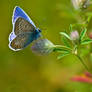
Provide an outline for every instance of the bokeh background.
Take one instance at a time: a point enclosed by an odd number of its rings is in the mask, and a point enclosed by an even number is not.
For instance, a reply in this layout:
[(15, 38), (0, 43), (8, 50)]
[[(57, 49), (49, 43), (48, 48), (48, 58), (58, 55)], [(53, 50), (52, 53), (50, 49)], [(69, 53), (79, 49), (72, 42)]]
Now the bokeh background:
[(67, 56), (60, 60), (57, 60), (57, 53), (53, 53), (47, 56), (38, 56), (33, 53), (32, 52), (30, 48), (32, 44), (23, 50), (18, 52), (15, 52), (9, 49), (8, 44), (9, 43), (8, 38), (9, 34), (12, 30), (12, 16), (13, 10), (15, 6), (19, 6), (24, 9), (27, 14), (29, 15), (36, 25), (38, 27), (41, 29), (42, 29), (42, 33), (44, 36), (55, 44), (62, 44), (61, 38), (59, 34), (59, 32), (65, 30), (63, 29), (68, 29), (69, 25), (73, 23), (76, 23), (76, 19), (75, 19), (73, 11), (73, 7), (70, 0), (0, 0), (0, 92), (92, 92), (92, 85), (84, 83), (80, 83), (72, 82), (70, 79), (71, 77), (84, 71), (86, 71), (84, 67), (79, 60), (75, 57), (71, 55)]

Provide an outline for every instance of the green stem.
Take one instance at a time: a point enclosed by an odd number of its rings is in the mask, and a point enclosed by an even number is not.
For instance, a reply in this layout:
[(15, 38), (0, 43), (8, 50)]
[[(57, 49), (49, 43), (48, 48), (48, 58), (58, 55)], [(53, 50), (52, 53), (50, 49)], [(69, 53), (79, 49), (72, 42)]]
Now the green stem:
[(61, 45), (56, 45), (53, 47), (58, 48), (65, 48), (70, 50), (71, 52), (72, 50), (72, 49), (68, 47)]
[(81, 57), (78, 55), (76, 55), (77, 57), (81, 62), (84, 66), (89, 73), (89, 69), (88, 68)]

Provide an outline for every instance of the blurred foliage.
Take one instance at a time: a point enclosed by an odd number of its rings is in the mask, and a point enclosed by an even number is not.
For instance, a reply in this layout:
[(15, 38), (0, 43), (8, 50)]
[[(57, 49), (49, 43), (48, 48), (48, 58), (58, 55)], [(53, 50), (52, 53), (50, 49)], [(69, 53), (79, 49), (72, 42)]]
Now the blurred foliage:
[[(67, 56), (61, 60), (57, 60), (56, 57), (57, 55), (54, 53), (50, 55), (46, 56), (37, 56), (30, 51), (30, 46), (29, 46), (23, 50), (18, 52), (14, 52), (9, 49), (8, 46), (8, 36), (12, 29), (12, 16), (13, 10), (15, 6), (19, 6), (24, 9), (24, 10), (31, 18), (37, 26), (38, 27), (42, 30), (42, 34), (51, 41), (56, 44), (62, 43), (60, 37), (59, 32), (64, 31), (64, 29), (68, 29), (69, 25), (75, 23), (77, 23), (77, 21), (80, 21), (80, 18), (76, 16), (75, 12), (73, 8), (70, 0), (0, 0), (0, 26), (0, 32), (1, 30), (0, 37), (0, 85), (0, 92), (92, 92), (92, 85), (80, 83), (73, 83), (73, 82), (69, 80), (74, 74), (78, 74), (86, 70), (85, 69), (84, 67), (81, 63), (75, 56), (71, 55)], [(86, 54), (85, 60), (91, 69), (92, 67), (91, 65), (92, 61), (92, 54), (90, 55)], [(91, 28), (92, 22), (92, 18), (88, 27), (89, 30), (92, 31), (92, 26)], [(86, 58), (90, 59), (88, 61), (90, 62), (87, 62)], [(90, 10), (91, 12), (92, 8), (89, 8), (89, 12)], [(68, 30), (67, 33), (69, 33)]]

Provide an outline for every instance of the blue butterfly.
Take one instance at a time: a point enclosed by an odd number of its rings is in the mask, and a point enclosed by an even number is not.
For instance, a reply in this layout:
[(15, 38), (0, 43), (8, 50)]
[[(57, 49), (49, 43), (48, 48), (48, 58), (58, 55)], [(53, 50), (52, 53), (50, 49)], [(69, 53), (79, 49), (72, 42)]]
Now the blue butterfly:
[(34, 23), (33, 22), (29, 17), (20, 7), (17, 6), (14, 8), (13, 15), (12, 19), (13, 29), (9, 36), (9, 48), (14, 51), (18, 51), (24, 49), (26, 47), (35, 40), (37, 40), (40, 36), (41, 38), (41, 30), (40, 30), (37, 28), (36, 27)]

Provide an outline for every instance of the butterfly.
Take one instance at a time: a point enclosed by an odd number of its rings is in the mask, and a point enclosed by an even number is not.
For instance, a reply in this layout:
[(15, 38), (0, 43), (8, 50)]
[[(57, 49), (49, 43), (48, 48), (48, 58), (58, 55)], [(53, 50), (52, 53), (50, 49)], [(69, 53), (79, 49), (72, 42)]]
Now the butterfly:
[(16, 6), (14, 9), (12, 19), (13, 29), (9, 36), (9, 48), (14, 51), (18, 51), (24, 49), (26, 47), (35, 40), (37, 40), (40, 36), (41, 38), (41, 30), (38, 29), (40, 28), (37, 28), (33, 22), (29, 17), (23, 10), (24, 9), (19, 8), (21, 7)]

